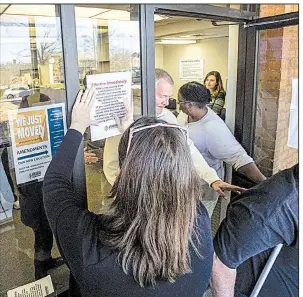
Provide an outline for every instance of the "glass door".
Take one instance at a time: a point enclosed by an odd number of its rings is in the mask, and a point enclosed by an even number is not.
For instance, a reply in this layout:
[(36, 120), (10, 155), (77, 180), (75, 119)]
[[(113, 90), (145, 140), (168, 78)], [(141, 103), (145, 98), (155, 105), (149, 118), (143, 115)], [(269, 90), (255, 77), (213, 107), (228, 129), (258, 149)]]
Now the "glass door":
[[(89, 79), (96, 77), (100, 82), (103, 79), (116, 80), (122, 80), (129, 73), (131, 78), (130, 83), (132, 107), (134, 118), (142, 117), (141, 74), (141, 55), (140, 38), (139, 5), (130, 5), (126, 4), (122, 5), (115, 4), (111, 5), (93, 4), (76, 4), (75, 9), (78, 63), (79, 71), (79, 88), (86, 88), (89, 83)], [(97, 140), (92, 136), (89, 127), (84, 137), (86, 187), (88, 208), (95, 212), (101, 212), (103, 207), (112, 201), (108, 197), (110, 192), (112, 181), (112, 176), (117, 174), (104, 165), (104, 157), (105, 139)], [(114, 89), (107, 89), (107, 92), (117, 93), (119, 86)], [(111, 106), (111, 111), (117, 106)], [(115, 148), (117, 151), (118, 140)], [(117, 100), (116, 105), (120, 104)], [(112, 79), (109, 77), (116, 77)]]
[(63, 138), (66, 130), (66, 96), (61, 35), (61, 22), (56, 5), (11, 5), (0, 5), (1, 20), (0, 25), (1, 38), (0, 47), (1, 58), (0, 65), (0, 151), (1, 158), (0, 167), (1, 188), (0, 193), (0, 267), (0, 296), (7, 296), (7, 291), (39, 279), (50, 273), (54, 286), (57, 293), (68, 284), (68, 269), (60, 259), (55, 260), (60, 255), (44, 212), (42, 196), (43, 176), (52, 157), (55, 153)]

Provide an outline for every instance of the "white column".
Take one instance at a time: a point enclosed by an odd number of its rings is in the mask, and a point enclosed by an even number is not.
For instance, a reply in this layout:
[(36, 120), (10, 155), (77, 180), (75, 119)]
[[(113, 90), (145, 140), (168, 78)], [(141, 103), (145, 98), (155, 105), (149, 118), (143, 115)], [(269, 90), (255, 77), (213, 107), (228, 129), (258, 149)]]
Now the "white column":
[[(236, 100), (237, 78), (238, 51), (238, 43), (239, 27), (236, 25), (230, 25), (229, 28), (229, 36), (228, 59), (228, 76), (227, 85), (226, 92), (227, 90), (226, 97), (226, 117), (225, 121), (230, 130), (234, 135), (235, 121)], [(221, 198), (221, 207), (220, 222), (225, 218), (227, 206), (230, 201), (230, 191), (227, 196), (229, 198), (226, 200)], [(225, 181), (231, 184), (232, 172), (232, 167), (227, 164), (226, 173), (226, 177)]]

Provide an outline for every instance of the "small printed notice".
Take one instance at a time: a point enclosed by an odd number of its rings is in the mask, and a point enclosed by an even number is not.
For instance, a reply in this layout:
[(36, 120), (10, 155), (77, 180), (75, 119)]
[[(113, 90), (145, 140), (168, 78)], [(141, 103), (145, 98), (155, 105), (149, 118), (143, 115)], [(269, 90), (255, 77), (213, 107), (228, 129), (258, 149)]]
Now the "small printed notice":
[(180, 73), (180, 79), (183, 80), (200, 80), (200, 81), (204, 79), (203, 72), (204, 62), (203, 64), (203, 59), (183, 59), (181, 60), (180, 61), (179, 67)]
[(61, 103), (59, 104), (54, 104), (14, 110), (10, 110), (8, 114), (12, 146), (13, 159), (14, 161), (17, 185), (19, 184), (43, 178), (48, 166), (57, 150), (64, 138), (66, 132), (65, 111), (65, 105)]
[(103, 139), (121, 134), (114, 118), (113, 114), (116, 114), (120, 119), (126, 116), (126, 109), (131, 110), (132, 99), (131, 96), (131, 92), (132, 78), (130, 70), (129, 72), (117, 72), (100, 74), (90, 75), (87, 76), (87, 86), (90, 87), (93, 83), (96, 87), (96, 105), (93, 109), (91, 117), (98, 122), (98, 126), (91, 126), (91, 137), (92, 141)]
[(10, 297), (44, 297), (49, 295), (54, 292), (54, 289), (50, 275), (36, 281), (14, 289), (7, 292), (7, 296)]

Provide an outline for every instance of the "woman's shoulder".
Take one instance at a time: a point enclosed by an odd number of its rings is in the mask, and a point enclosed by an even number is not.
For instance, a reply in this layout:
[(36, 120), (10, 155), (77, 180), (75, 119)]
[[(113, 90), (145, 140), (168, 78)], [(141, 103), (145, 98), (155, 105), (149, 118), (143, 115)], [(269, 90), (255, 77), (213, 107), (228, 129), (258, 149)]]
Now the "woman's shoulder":
[(226, 93), (223, 89), (222, 91), (220, 91), (218, 92), (216, 97), (224, 97), (225, 99)]

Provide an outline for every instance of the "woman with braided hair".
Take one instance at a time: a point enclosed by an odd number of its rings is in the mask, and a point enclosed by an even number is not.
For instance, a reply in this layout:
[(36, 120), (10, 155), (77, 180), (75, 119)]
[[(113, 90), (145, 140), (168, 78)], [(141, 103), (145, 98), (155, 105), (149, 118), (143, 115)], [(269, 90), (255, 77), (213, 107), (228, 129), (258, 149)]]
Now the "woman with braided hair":
[[(209, 166), (215, 170), (220, 179), (224, 180), (224, 170), (223, 161), (233, 166), (238, 171), (256, 183), (264, 180), (265, 178), (259, 170), (252, 159), (238, 142), (220, 117), (210, 108), (207, 105), (211, 97), (211, 92), (207, 87), (197, 82), (193, 81), (185, 84), (179, 89), (178, 98), (181, 112), (178, 117), (178, 122), (181, 126), (185, 126), (189, 132), (189, 137), (193, 142), (195, 146), (203, 156)], [(211, 217), (211, 215), (216, 204), (218, 197), (217, 193), (211, 188), (203, 184), (203, 197), (202, 199)]]

